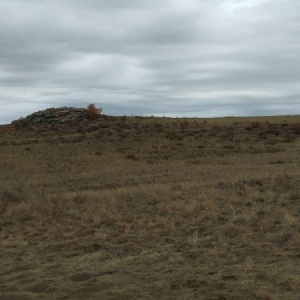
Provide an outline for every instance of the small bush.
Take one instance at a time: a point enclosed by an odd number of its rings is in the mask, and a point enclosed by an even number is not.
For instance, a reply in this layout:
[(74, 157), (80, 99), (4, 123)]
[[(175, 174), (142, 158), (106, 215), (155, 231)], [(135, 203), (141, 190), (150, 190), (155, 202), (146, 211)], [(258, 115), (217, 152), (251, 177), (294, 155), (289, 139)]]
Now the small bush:
[(246, 182), (243, 178), (239, 178), (239, 179), (233, 182), (233, 186), (234, 190), (240, 198), (241, 197), (247, 195)]
[(170, 140), (183, 140), (183, 136), (179, 134), (175, 131), (170, 131), (166, 133), (165, 137), (169, 139)]
[(298, 123), (296, 123), (292, 125), (291, 128), (294, 134), (300, 134), (300, 124)]
[(137, 156), (134, 154), (128, 154), (127, 157), (127, 159), (132, 160), (138, 160)]
[(293, 136), (290, 135), (283, 137), (282, 142), (285, 143), (291, 143), (295, 141), (297, 139)]
[(285, 174), (284, 174), (276, 176), (273, 180), (273, 185), (275, 189), (277, 189), (285, 191), (290, 191), (295, 185), (294, 179), (289, 175)]
[(11, 206), (21, 202), (23, 200), (21, 196), (17, 194), (3, 189), (0, 195), (0, 214), (2, 214), (6, 212), (9, 206)]
[(93, 120), (98, 119), (102, 111), (102, 108), (98, 108), (94, 105), (96, 104), (89, 104), (86, 111), (88, 119)]

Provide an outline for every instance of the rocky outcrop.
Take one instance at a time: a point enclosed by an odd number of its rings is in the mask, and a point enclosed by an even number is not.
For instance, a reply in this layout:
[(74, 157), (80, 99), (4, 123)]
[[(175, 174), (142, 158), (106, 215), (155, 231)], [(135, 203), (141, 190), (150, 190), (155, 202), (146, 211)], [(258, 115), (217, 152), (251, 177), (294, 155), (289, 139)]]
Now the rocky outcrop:
[(84, 120), (88, 118), (87, 113), (87, 109), (83, 108), (65, 107), (59, 108), (51, 108), (44, 110), (36, 112), (26, 117), (12, 122), (12, 125), (21, 126), (44, 124), (44, 125), (61, 124), (77, 122)]

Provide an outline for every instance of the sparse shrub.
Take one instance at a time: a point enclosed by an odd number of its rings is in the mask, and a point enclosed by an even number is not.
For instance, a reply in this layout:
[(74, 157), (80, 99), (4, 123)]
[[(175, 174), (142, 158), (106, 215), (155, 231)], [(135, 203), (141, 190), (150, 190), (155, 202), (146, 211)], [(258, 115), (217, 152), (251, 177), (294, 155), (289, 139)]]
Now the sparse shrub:
[(0, 214), (4, 214), (10, 205), (15, 205), (15, 204), (20, 202), (23, 200), (20, 195), (17, 194), (9, 191), (7, 190), (3, 190), (0, 195)]
[(258, 134), (259, 139), (263, 139), (264, 140), (268, 138), (266, 137), (268, 137), (266, 132), (262, 131), (261, 130)]
[(285, 128), (283, 127), (288, 127), (290, 125), (287, 123), (283, 123), (282, 122), (281, 127)]
[(283, 144), (284, 143), (291, 143), (295, 141), (297, 139), (293, 136), (289, 135), (285, 137), (282, 139)]
[(267, 141), (266, 144), (269, 145), (274, 145), (280, 143), (280, 140), (276, 139), (271, 139)]
[(236, 193), (239, 197), (245, 196), (247, 193), (246, 185), (246, 181), (242, 178), (239, 178), (239, 179), (233, 182), (233, 188)]
[(198, 165), (202, 164), (201, 163), (201, 161), (199, 160), (194, 160), (190, 162), (193, 164)]
[(49, 198), (47, 195), (42, 205), (41, 201), (37, 203), (34, 209), (34, 215), (36, 220), (43, 223), (51, 221), (60, 221), (66, 214), (69, 208), (69, 201), (63, 197), (59, 196), (53, 197), (55, 198)]
[(300, 201), (300, 192), (294, 191), (295, 192), (291, 192), (289, 196), (289, 199), (293, 201)]
[(290, 175), (284, 174), (280, 175), (279, 175), (274, 178), (273, 181), (274, 188), (285, 191), (289, 191), (290, 189), (294, 187), (295, 183), (293, 179)]
[(183, 140), (183, 136), (179, 134), (175, 131), (170, 131), (166, 133), (165, 137), (169, 139), (170, 140)]
[(235, 146), (232, 144), (225, 144), (224, 146), (223, 144), (223, 149), (231, 150), (235, 149)]
[(154, 125), (155, 129), (156, 127), (156, 132), (158, 133), (162, 133), (164, 130), (164, 128), (162, 124), (157, 123), (155, 124)]
[(216, 132), (214, 128), (213, 130), (211, 130), (209, 131), (207, 136), (210, 138), (218, 136), (217, 135), (217, 130)]
[(76, 205), (81, 205), (87, 202), (87, 197), (84, 195), (77, 193), (74, 198), (73, 201)]
[(280, 135), (281, 131), (280, 133), (280, 127), (276, 124), (269, 124), (266, 130), (267, 133), (272, 134), (276, 136)]
[(300, 124), (298, 123), (296, 123), (292, 125), (291, 128), (294, 134), (300, 134)]
[(86, 112), (88, 119), (93, 120), (98, 119), (102, 111), (102, 108), (98, 108), (94, 105), (96, 104), (89, 104), (87, 107)]
[(250, 125), (245, 127), (246, 130), (250, 131), (255, 129), (259, 129), (262, 128), (262, 124), (261, 123), (256, 121), (257, 122), (251, 122)]
[(283, 164), (286, 162), (284, 161), (279, 159), (280, 160), (273, 161), (269, 163), (271, 164)]
[(180, 127), (181, 129), (185, 129), (188, 128), (189, 124), (189, 122), (187, 121), (183, 121), (181, 122), (180, 123)]
[(234, 139), (234, 137), (235, 135), (233, 130), (232, 129), (228, 129), (226, 133), (222, 134), (221, 137), (225, 139), (230, 140)]
[(266, 153), (277, 153), (285, 150), (278, 147), (267, 147), (265, 150)]
[(134, 154), (128, 154), (127, 157), (127, 159), (132, 160), (138, 160), (137, 156)]
[(50, 200), (50, 211), (54, 217), (59, 218), (61, 217), (64, 212), (68, 209), (68, 201), (65, 199), (61, 197), (56, 197)]

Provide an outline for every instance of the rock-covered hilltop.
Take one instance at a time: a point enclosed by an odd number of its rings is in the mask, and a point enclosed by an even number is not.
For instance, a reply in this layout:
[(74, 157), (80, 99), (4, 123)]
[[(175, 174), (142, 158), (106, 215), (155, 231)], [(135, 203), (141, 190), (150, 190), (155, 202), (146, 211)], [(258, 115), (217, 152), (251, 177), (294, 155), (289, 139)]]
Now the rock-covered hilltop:
[(90, 119), (88, 120), (95, 119), (100, 116), (101, 109), (97, 109), (94, 105), (91, 105), (86, 108), (63, 107), (59, 108), (51, 108), (36, 112), (18, 120), (12, 122), (12, 125), (27, 126), (43, 124), (43, 125), (62, 124), (75, 122), (79, 122), (83, 120)]

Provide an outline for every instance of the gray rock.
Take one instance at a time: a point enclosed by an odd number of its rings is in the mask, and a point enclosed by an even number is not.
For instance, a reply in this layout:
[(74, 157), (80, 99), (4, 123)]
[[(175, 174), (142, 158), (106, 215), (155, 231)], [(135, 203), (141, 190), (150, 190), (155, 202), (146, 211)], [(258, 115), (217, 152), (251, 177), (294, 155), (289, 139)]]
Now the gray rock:
[(82, 121), (83, 120), (88, 119), (87, 114), (87, 110), (84, 108), (64, 107), (59, 108), (51, 108), (36, 112), (26, 117), (12, 122), (12, 125), (21, 126), (28, 126), (42, 124), (46, 125), (57, 124), (62, 124)]

